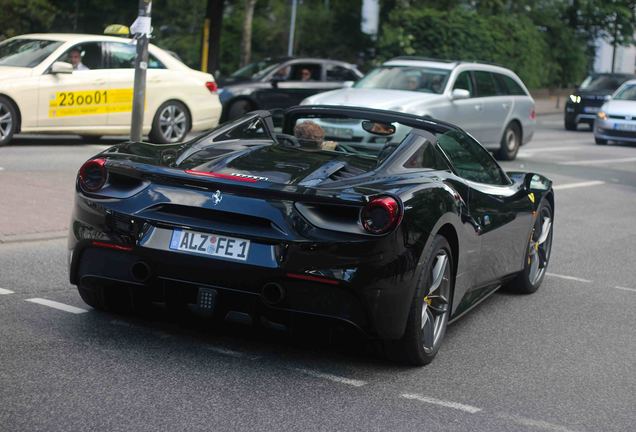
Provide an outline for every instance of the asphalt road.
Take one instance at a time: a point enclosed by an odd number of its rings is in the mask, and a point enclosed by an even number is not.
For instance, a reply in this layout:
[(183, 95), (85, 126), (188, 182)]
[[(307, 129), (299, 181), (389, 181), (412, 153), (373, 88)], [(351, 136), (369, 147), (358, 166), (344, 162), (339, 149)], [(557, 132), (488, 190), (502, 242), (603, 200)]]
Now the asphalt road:
[[(65, 239), (0, 243), (0, 431), (134, 430), (139, 431), (182, 430), (539, 431), (632, 431), (636, 429), (636, 333), (636, 280), (633, 273), (636, 260), (636, 146), (595, 146), (590, 131), (564, 132), (560, 116), (540, 117), (540, 128), (533, 141), (522, 150), (517, 161), (504, 164), (506, 169), (532, 170), (548, 175), (556, 184), (556, 216), (552, 260), (544, 284), (535, 295), (519, 296), (497, 293), (450, 327), (436, 361), (424, 368), (402, 368), (386, 361), (369, 345), (344, 334), (330, 340), (327, 335), (306, 331), (295, 334), (240, 326), (217, 326), (161, 314), (144, 317), (120, 316), (98, 312), (85, 305), (67, 280)], [(72, 179), (81, 161), (101, 148), (63, 140), (22, 139), (13, 146), (0, 149), (0, 189), (5, 174), (17, 176), (26, 168), (45, 179)], [(46, 217), (47, 202), (39, 202), (41, 217)], [(25, 210), (19, 206), (10, 212), (19, 219)]]

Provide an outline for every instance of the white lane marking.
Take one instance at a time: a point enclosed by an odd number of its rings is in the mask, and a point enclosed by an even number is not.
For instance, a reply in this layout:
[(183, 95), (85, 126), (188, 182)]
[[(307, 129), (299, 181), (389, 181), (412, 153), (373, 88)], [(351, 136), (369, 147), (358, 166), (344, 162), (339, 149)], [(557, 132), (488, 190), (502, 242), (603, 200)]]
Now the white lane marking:
[(34, 298), (30, 299), (26, 299), (26, 301), (46, 306), (56, 309), (76, 314), (80, 314), (88, 312), (88, 310), (57, 302), (50, 300), (39, 298)]
[(561, 147), (553, 147), (539, 148), (523, 149), (519, 151), (519, 155), (533, 154), (549, 152), (553, 152), (566, 151), (573, 150), (582, 148), (579, 146), (563, 146)]
[(313, 377), (325, 379), (336, 382), (356, 387), (361, 387), (367, 384), (365, 381), (348, 378), (335, 375), (312, 370), (308, 369), (300, 368), (291, 368), (294, 370)]
[(415, 394), (402, 394), (401, 397), (408, 399), (421, 401), (421, 402), (438, 405), (467, 412), (473, 414), (481, 411), (481, 409), (473, 406), (450, 401), (446, 401), (437, 399)]
[(554, 190), (562, 190), (575, 188), (586, 187), (595, 186), (605, 184), (605, 182), (603, 181), (588, 181), (584, 182), (568, 183), (554, 186), (553, 187)]
[(561, 165), (592, 165), (610, 163), (623, 163), (632, 162), (636, 161), (636, 157), (629, 157), (631, 158), (609, 159), (598, 159), (592, 160), (572, 161), (558, 163)]
[(7, 289), (0, 288), (0, 295), (14, 294), (13, 293), (15, 292)]
[(514, 422), (520, 425), (525, 426), (532, 427), (554, 432), (576, 432), (571, 429), (562, 426), (539, 420), (536, 420), (520, 416), (503, 413), (496, 413), (496, 417)]
[(580, 278), (571, 276), (557, 274), (546, 272), (547, 276), (559, 278), (563, 279), (576, 281), (586, 283), (592, 283), (592, 281), (587, 279)]
[(636, 292), (636, 289), (632, 288), (625, 287), (619, 286), (615, 286), (614, 288), (616, 289), (628, 291)]

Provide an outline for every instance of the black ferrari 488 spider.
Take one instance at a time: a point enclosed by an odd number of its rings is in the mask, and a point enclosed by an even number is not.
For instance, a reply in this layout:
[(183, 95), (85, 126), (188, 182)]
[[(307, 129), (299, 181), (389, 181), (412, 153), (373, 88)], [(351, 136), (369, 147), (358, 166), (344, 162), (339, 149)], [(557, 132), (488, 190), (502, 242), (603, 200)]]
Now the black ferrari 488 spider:
[(285, 324), (302, 317), (344, 323), (381, 342), (391, 357), (417, 366), (431, 362), (439, 348), (448, 324), (502, 286), (517, 293), (532, 293), (541, 285), (551, 252), (554, 199), (551, 181), (536, 173), (504, 172), (487, 151), (469, 135), (453, 125), (396, 112), (336, 106), (300, 106), (286, 110), (281, 128), (275, 128), (269, 111), (255, 111), (185, 144), (164, 145), (130, 142), (111, 147), (85, 163), (79, 170), (69, 243), (70, 281), (77, 286), (84, 302), (98, 309), (142, 308), (155, 303), (175, 304), (220, 318), (237, 313), (253, 320)]

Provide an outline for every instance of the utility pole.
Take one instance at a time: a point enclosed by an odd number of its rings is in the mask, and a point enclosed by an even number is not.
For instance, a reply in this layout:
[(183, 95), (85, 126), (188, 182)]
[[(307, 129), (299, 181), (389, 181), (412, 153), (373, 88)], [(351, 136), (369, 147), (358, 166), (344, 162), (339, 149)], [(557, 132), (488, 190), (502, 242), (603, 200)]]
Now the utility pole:
[(287, 55), (291, 57), (293, 54), (293, 49), (295, 32), (295, 28), (297, 8), (297, 0), (292, 0), (292, 7), (291, 14), (290, 27), (288, 43), (288, 48)]
[(148, 41), (151, 29), (151, 18), (152, 0), (139, 0), (138, 12), (138, 16), (131, 27), (131, 31), (136, 41), (136, 56), (134, 80), (133, 101), (130, 140), (134, 142), (140, 142), (142, 138), (144, 111), (145, 103), (146, 75), (148, 64)]
[(224, 0), (207, 0), (206, 17), (204, 22), (202, 52), (201, 69), (204, 72), (216, 73), (220, 68), (219, 56), (220, 50), (221, 27), (223, 18)]

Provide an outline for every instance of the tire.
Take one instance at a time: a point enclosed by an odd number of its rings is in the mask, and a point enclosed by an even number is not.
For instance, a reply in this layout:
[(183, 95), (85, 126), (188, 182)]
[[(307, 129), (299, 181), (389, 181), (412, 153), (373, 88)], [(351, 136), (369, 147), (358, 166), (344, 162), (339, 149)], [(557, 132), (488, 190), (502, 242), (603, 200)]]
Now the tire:
[[(445, 334), (450, 314), (454, 284), (453, 275), (453, 258), (450, 246), (447, 240), (441, 235), (436, 235), (427, 253), (413, 298), (404, 334), (402, 338), (396, 341), (385, 341), (385, 350), (389, 358), (408, 365), (421, 366), (428, 364), (433, 360), (438, 351)], [(431, 292), (438, 293), (431, 296)]]
[(515, 159), (521, 143), (521, 132), (517, 123), (510, 123), (506, 128), (502, 137), (499, 150), (498, 150), (496, 155), (499, 160), (503, 160), (510, 161)]
[(598, 138), (595, 137), (595, 143), (598, 145), (607, 145), (608, 141), (606, 139)]
[(18, 123), (18, 111), (12, 101), (5, 97), (0, 96), (0, 146), (2, 146), (10, 143), (17, 129)]
[(191, 125), (191, 117), (189, 111), (183, 103), (175, 100), (171, 100), (162, 104), (157, 111), (154, 117), (151, 131), (149, 135), (150, 141), (154, 143), (163, 144), (175, 143), (183, 141), (190, 129)]
[(520, 294), (530, 294), (536, 292), (540, 286), (545, 276), (549, 262), (551, 251), (553, 232), (553, 214), (551, 204), (545, 199), (537, 212), (538, 215), (535, 221), (528, 244), (527, 251), (527, 255), (524, 262), (524, 269), (511, 281), (506, 284), (503, 288), (507, 291)]
[(564, 125), (566, 130), (571, 131), (576, 131), (577, 129), (577, 125), (575, 121), (566, 117), (564, 121)]
[(241, 117), (247, 113), (255, 109), (253, 105), (250, 101), (243, 99), (238, 100), (234, 101), (228, 106), (227, 115), (227, 120), (231, 121)]

